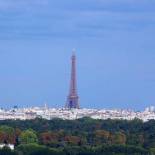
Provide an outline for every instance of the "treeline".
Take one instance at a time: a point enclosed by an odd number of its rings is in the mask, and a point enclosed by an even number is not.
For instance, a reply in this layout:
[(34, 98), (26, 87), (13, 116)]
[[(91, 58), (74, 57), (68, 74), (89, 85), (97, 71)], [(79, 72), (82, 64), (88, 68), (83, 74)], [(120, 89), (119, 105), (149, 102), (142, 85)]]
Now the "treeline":
[(15, 151), (11, 151), (5, 148), (0, 151), (0, 155), (3, 153), (9, 152), (9, 154), (24, 155), (38, 155), (42, 154), (47, 155), (53, 154), (55, 155), (59, 154), (70, 155), (155, 155), (155, 121), (153, 120), (144, 123), (140, 120), (136, 119), (131, 121), (123, 120), (96, 120), (89, 118), (84, 118), (76, 120), (62, 120), (60, 119), (46, 120), (38, 118), (34, 120), (19, 121), (19, 120), (14, 121), (12, 120), (0, 121), (0, 143), (13, 144), (15, 145)]

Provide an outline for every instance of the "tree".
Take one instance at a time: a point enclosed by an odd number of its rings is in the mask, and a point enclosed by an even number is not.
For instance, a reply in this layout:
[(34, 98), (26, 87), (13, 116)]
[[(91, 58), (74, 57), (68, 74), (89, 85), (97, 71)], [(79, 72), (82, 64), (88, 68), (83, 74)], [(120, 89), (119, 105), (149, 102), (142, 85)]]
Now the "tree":
[(74, 145), (79, 145), (81, 141), (80, 137), (74, 136), (66, 136), (64, 139), (66, 143), (67, 141), (67, 144)]
[(36, 144), (32, 143), (34, 144), (30, 143), (32, 144), (22, 144), (20, 145), (16, 148), (19, 153), (20, 151), (20, 154), (25, 155), (63, 155), (62, 149), (52, 149), (48, 147), (41, 145)]
[(36, 143), (38, 143), (38, 139), (36, 134), (35, 131), (31, 130), (33, 129), (29, 129), (24, 131), (23, 131), (20, 136), (19, 138), (22, 145), (23, 144)]
[(11, 127), (4, 125), (2, 126), (0, 126), (0, 143), (6, 143), (15, 144), (16, 135), (15, 134), (15, 130)]
[(97, 132), (96, 130), (94, 134), (95, 138), (95, 144), (107, 144), (109, 140), (110, 134), (111, 133), (105, 130), (97, 130)]
[(155, 148), (150, 148), (150, 151), (151, 155), (155, 155)]
[(56, 132), (43, 132), (45, 133), (41, 133), (40, 138), (42, 144), (50, 146), (55, 147), (59, 145), (59, 134)]
[(118, 132), (113, 135), (111, 135), (112, 144), (126, 144), (126, 135), (124, 133)]

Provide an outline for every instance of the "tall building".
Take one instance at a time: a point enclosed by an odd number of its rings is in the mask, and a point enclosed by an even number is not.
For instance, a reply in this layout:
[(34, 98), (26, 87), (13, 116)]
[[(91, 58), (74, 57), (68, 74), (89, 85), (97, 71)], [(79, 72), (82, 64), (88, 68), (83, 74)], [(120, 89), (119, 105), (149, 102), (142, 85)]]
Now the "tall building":
[(79, 99), (77, 91), (77, 87), (76, 74), (76, 56), (74, 51), (73, 54), (71, 58), (71, 66), (72, 64), (71, 69), (71, 74), (70, 89), (69, 94), (67, 98), (66, 108), (70, 109), (75, 108), (80, 108), (79, 103)]

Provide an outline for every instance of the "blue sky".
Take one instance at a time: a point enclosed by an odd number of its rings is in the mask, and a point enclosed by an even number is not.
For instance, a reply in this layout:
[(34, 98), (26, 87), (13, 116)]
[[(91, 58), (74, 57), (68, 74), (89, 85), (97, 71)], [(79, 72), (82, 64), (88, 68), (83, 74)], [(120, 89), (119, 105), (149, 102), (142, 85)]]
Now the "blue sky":
[(137, 110), (141, 110), (150, 105), (155, 105), (155, 10), (155, 0), (78, 0), (73, 2), (73, 0), (0, 0), (0, 107), (10, 107), (15, 105), (22, 106), (41, 106), (46, 102), (52, 107), (60, 107), (64, 106), (69, 89), (70, 71), (70, 57), (72, 53), (72, 49), (76, 47), (78, 62), (78, 88), (80, 99), (81, 107), (94, 108), (132, 108)]

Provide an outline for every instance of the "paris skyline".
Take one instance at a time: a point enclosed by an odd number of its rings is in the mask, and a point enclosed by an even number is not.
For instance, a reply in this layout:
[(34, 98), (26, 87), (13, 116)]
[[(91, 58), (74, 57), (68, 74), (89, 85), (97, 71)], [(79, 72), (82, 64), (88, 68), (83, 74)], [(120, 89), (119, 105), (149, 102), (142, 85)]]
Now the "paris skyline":
[(58, 0), (33, 0), (35, 1), (27, 0), (1, 0), (0, 3), (0, 95), (0, 107), (11, 107), (15, 105), (22, 106), (41, 106), (46, 102), (52, 107), (63, 107), (65, 103), (68, 92), (68, 86), (70, 78), (70, 57), (72, 53), (72, 49), (76, 47), (76, 54), (78, 62), (77, 66), (78, 90), (80, 98), (80, 103), (81, 107), (92, 108), (130, 108), (143, 110), (146, 106), (155, 105), (155, 51), (154, 53), (155, 46), (154, 42), (155, 38), (155, 18), (154, 1), (140, 0), (120, 0), (116, 1), (88, 0), (85, 1), (81, 0), (77, 1), (73, 4), (71, 0), (62, 1)]

